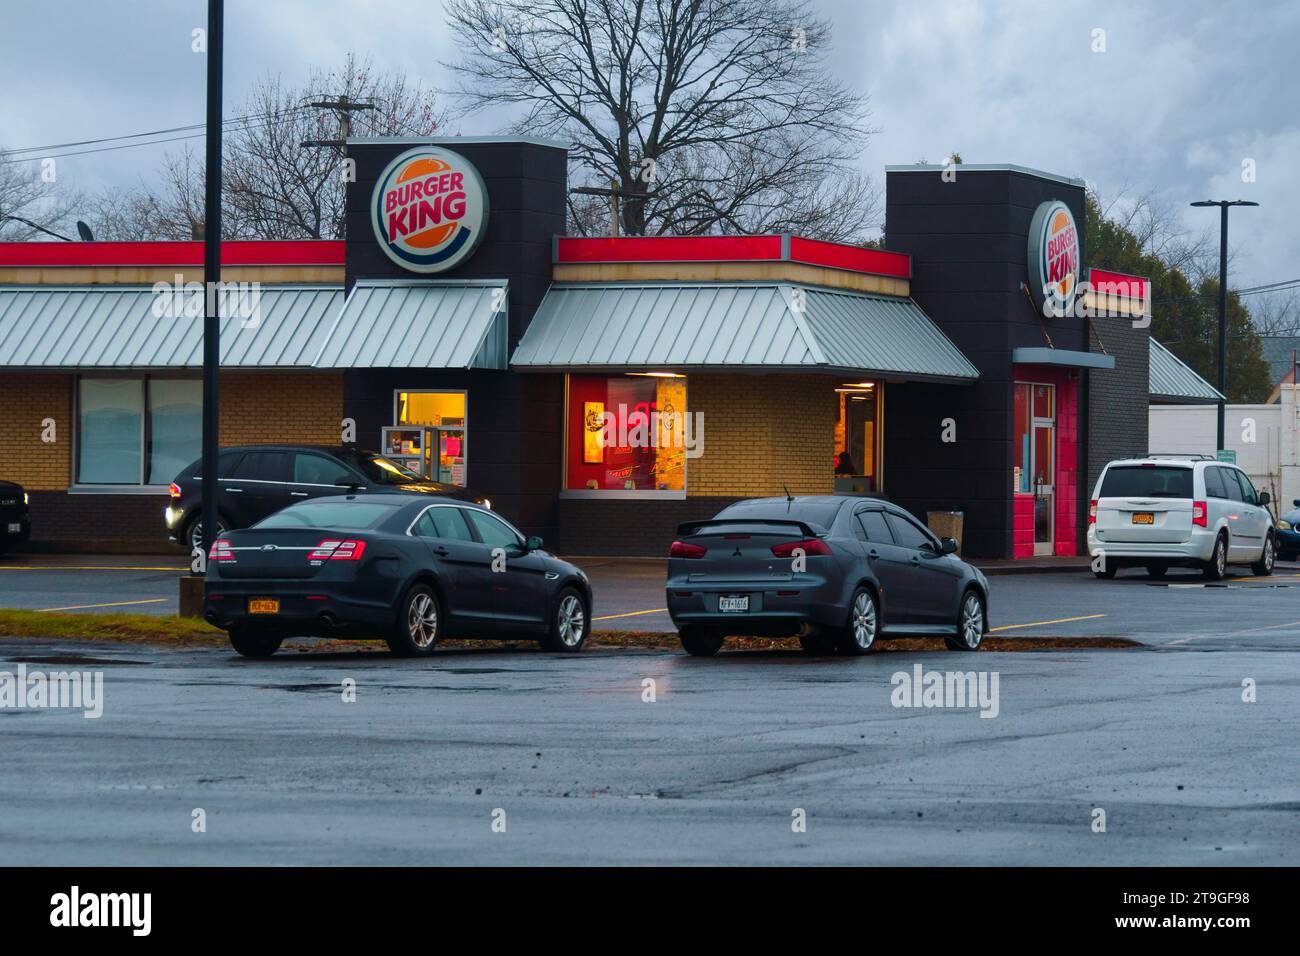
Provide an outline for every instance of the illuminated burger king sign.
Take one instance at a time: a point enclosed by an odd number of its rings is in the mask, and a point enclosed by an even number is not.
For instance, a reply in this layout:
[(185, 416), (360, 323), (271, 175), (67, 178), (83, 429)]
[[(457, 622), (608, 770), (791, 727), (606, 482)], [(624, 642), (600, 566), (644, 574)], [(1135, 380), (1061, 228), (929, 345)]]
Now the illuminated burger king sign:
[(1030, 224), (1028, 243), (1028, 266), (1031, 291), (1042, 309), (1044, 315), (1060, 317), (1073, 314), (1074, 301), (1078, 292), (1081, 264), (1081, 245), (1074, 218), (1068, 206), (1059, 200), (1050, 200), (1039, 205)]
[(465, 158), (449, 150), (424, 145), (407, 151), (392, 159), (376, 182), (371, 201), (371, 220), (378, 243), (388, 257), (408, 271), (434, 274), (451, 268), (465, 260), (474, 251), (487, 225), (488, 195), (478, 172)]

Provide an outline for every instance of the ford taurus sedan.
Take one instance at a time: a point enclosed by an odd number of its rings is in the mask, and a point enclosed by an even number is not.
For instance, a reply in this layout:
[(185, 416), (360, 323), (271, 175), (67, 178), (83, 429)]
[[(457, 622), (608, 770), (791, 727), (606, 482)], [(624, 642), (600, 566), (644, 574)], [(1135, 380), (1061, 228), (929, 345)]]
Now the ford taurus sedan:
[(214, 543), (208, 562), (204, 613), (207, 621), (227, 631), (234, 649), (243, 656), (268, 657), (290, 636), (342, 637), (385, 640), (394, 653), (404, 656), (428, 655), (444, 637), (499, 638), (535, 637), (549, 650), (574, 653), (583, 647), (590, 630), (591, 588), (583, 571), (543, 550), (541, 538), (527, 538), (496, 513), (475, 504), (404, 495), (356, 493), (294, 504), (244, 530), (228, 532)]
[(726, 636), (797, 635), (806, 651), (862, 654), (874, 650), (878, 640), (904, 635), (941, 635), (951, 650), (977, 651), (988, 629), (989, 582), (980, 571), (957, 557), (954, 539), (939, 540), (904, 509), (882, 500), (831, 496), (750, 499), (730, 505), (710, 520), (681, 524), (669, 555), (666, 603), (685, 650), (692, 655), (716, 654)]

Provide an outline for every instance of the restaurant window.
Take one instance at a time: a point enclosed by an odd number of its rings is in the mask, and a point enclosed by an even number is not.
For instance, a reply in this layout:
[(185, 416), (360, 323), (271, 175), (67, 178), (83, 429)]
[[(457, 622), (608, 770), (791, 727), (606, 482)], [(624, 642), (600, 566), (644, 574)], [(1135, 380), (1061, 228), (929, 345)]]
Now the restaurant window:
[(835, 489), (837, 493), (871, 493), (880, 491), (880, 455), (881, 385), (873, 382), (854, 382), (836, 388), (838, 415), (835, 431), (834, 464)]
[(79, 378), (77, 392), (77, 429), (75, 483), (85, 485), (153, 486), (166, 485), (201, 455), (201, 435), (202, 383), (198, 380), (167, 379), (145, 376), (136, 378)]
[(572, 375), (568, 378), (566, 421), (566, 489), (570, 491), (685, 492), (687, 449), (694, 437), (688, 431), (685, 377), (663, 373), (639, 375)]
[(407, 390), (395, 393), (394, 428), (385, 429), (384, 454), (411, 470), (430, 480), (465, 486), (467, 474), (467, 393), (462, 391)]

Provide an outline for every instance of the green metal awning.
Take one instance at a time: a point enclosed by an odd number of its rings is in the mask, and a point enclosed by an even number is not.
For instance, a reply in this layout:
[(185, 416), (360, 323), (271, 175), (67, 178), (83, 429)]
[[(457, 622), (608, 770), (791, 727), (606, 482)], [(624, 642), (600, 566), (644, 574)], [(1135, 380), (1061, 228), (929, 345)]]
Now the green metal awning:
[[(147, 286), (0, 286), (0, 368), (95, 369), (198, 368), (202, 366), (203, 302), (199, 292), (178, 299)], [(339, 286), (261, 286), (253, 293), (232, 296), (230, 313), (221, 320), (221, 363), (228, 368), (310, 367), (344, 298)]]
[(605, 370), (786, 370), (866, 373), (908, 379), (965, 382), (976, 380), (979, 372), (911, 299), (779, 283), (656, 283), (556, 284), (551, 286), (511, 359), (511, 367), (524, 371)]
[(507, 369), (507, 282), (500, 280), (464, 281), (412, 280), (360, 280), (355, 284), (312, 366), (319, 368), (395, 367)]
[(1169, 403), (1204, 404), (1216, 404), (1224, 398), (1217, 390), (1154, 338), (1150, 338), (1149, 385), (1149, 396), (1153, 400)]

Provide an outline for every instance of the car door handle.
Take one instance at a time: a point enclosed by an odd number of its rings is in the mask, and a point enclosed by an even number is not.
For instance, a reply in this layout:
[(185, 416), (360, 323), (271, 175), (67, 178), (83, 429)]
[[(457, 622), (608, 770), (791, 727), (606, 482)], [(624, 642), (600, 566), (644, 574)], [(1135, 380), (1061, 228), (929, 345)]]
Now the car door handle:
[(444, 557), (450, 554), (450, 550), (445, 547), (441, 546), (431, 547), (432, 552), (440, 557)]
[(231, 493), (242, 493), (244, 489), (240, 488), (232, 488), (228, 487), (224, 490)]
[(290, 496), (297, 496), (304, 497), (308, 496), (308, 493), (299, 491), (293, 491)]
[(915, 566), (919, 566), (920, 561), (919, 556), (913, 555), (910, 559), (911, 563)]
[(874, 548), (868, 552), (868, 557), (873, 560), (879, 558), (879, 553)]

